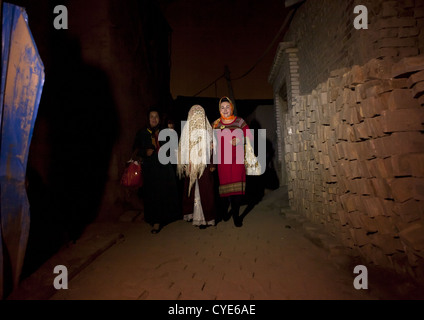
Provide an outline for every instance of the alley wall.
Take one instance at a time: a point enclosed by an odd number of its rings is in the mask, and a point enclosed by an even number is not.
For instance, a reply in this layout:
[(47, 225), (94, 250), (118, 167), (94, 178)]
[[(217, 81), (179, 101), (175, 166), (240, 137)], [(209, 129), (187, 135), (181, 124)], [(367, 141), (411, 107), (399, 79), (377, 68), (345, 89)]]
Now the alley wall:
[(424, 3), (412, 1), (361, 1), (369, 9), (369, 30), (355, 30), (353, 26), (353, 9), (358, 1), (308, 1), (298, 10), (285, 42), (281, 44), (270, 79), (274, 86), (276, 106), (282, 98), (281, 88), (287, 88), (288, 109), (282, 111), (282, 122), (280, 126), (284, 142), (284, 158), (288, 183), (290, 206), (313, 222), (324, 225), (331, 234), (340, 239), (353, 255), (359, 255), (365, 262), (385, 267), (420, 281), (424, 280), (424, 42)]

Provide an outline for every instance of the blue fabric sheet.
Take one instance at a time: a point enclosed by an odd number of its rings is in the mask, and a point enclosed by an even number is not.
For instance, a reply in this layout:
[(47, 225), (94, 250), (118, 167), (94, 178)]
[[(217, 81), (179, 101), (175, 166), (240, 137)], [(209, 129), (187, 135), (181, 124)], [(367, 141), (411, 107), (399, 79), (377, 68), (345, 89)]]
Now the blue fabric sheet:
[[(27, 14), (23, 8), (7, 3), (3, 3), (2, 40), (2, 61), (0, 115), (1, 130), (0, 143), (0, 298), (4, 298), (6, 294), (4, 290), (6, 284), (11, 284), (12, 289), (18, 286), (28, 240), (30, 217), (29, 206), (25, 185), (26, 171), (29, 149), (44, 83), (44, 66), (40, 57), (29, 27)], [(4, 272), (7, 268), (10, 275), (10, 279), (4, 277)]]

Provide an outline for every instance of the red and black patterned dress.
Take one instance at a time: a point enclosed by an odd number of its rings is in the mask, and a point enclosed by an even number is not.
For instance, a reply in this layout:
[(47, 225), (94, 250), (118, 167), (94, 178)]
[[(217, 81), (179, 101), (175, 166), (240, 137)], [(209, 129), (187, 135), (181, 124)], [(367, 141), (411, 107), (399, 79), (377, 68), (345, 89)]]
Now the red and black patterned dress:
[[(226, 124), (222, 122), (221, 118), (217, 119), (212, 125), (217, 143), (217, 150), (219, 185), (219, 193), (221, 197), (226, 197), (234, 195), (244, 195), (246, 187), (246, 174), (244, 162), (244, 140), (246, 136), (250, 136), (249, 127), (243, 119), (239, 117), (235, 117), (234, 121)], [(237, 139), (237, 146), (232, 145), (233, 138)]]

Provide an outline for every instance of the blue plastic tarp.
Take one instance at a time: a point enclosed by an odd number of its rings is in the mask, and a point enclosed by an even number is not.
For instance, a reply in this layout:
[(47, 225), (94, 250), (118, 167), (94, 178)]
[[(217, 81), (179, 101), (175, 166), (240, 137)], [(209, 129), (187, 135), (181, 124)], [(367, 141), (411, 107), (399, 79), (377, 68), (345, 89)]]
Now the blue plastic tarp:
[(0, 297), (4, 297), (5, 286), (15, 288), (19, 283), (29, 234), (30, 216), (29, 205), (25, 185), (26, 171), (29, 149), (44, 83), (44, 67), (29, 27), (27, 15), (25, 9), (8, 3), (3, 3), (2, 40), (2, 57), (0, 115), (1, 130), (0, 151), (0, 283)]

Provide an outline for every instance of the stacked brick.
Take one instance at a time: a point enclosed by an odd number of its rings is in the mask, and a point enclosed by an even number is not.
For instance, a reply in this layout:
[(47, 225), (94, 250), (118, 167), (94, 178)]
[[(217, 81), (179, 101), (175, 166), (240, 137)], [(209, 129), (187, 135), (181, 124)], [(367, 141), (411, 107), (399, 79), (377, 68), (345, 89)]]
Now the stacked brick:
[(404, 57), (415, 56), (419, 54), (420, 50), (417, 42), (421, 36), (422, 42), (422, 24), (424, 4), (420, 1), (409, 0), (397, 1), (389, 0), (378, 3), (376, 22), (372, 29), (374, 38), (374, 48), (380, 57)]
[(285, 51), (286, 59), (285, 74), (290, 74), (290, 80), (287, 84), (287, 96), (289, 101), (290, 107), (295, 103), (291, 100), (298, 98), (300, 91), (299, 72), (298, 59), (297, 55), (298, 49), (296, 48), (286, 48)]
[(400, 273), (410, 274), (418, 279), (424, 279), (424, 55), (404, 58), (395, 64), (391, 58), (370, 60), (366, 65), (334, 71), (326, 82), (319, 85), (311, 94), (297, 97), (293, 107), (286, 115), (286, 128), (285, 137), (290, 205), (299, 212), (303, 212), (309, 220), (325, 225), (329, 231), (341, 239), (346, 246), (369, 262), (394, 269)]
[[(415, 56), (424, 52), (424, 1), (414, 0), (360, 0), (344, 1), (322, 0), (311, 0), (303, 3), (296, 14), (284, 39), (285, 42), (293, 42), (299, 50), (298, 55), (299, 59), (300, 89), (301, 93), (308, 94), (321, 83), (327, 80), (330, 72), (348, 66), (363, 65), (373, 58), (393, 57), (397, 62), (405, 57)], [(357, 16), (353, 11), (357, 5), (364, 5), (368, 10), (368, 29), (358, 30), (354, 28), (353, 21)]]
[[(300, 91), (309, 93), (321, 82), (328, 78), (327, 70), (334, 70), (346, 65), (361, 64), (359, 60), (362, 56), (353, 45), (360, 34), (354, 28), (353, 23), (354, 15), (354, 1), (314, 0), (312, 1), (305, 1), (298, 10), (291, 23), (289, 32), (285, 36), (284, 42), (294, 42), (299, 51), (298, 56), (302, 62), (299, 66), (300, 82)], [(363, 50), (367, 52), (372, 50)]]

